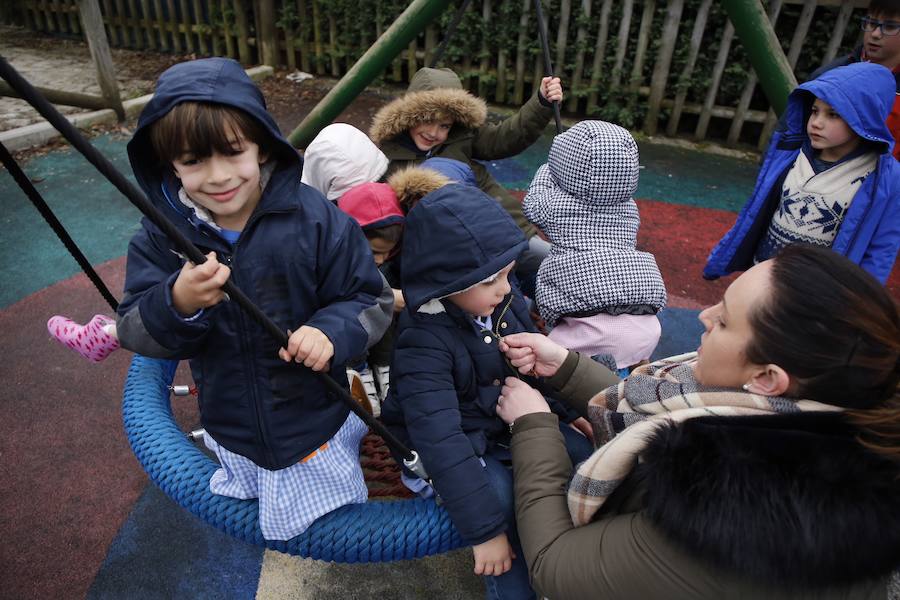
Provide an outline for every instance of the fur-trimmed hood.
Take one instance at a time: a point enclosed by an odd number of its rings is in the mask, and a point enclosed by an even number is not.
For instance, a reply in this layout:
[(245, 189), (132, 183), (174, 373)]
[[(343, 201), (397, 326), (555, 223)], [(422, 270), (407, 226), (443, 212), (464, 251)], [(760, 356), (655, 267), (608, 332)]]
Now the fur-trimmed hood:
[(646, 484), (645, 510), (664, 534), (694, 556), (752, 580), (781, 587), (828, 587), (883, 576), (900, 564), (900, 470), (894, 462), (871, 453), (856, 441), (856, 432), (840, 414), (806, 413), (794, 415), (700, 418), (660, 430), (651, 442), (636, 473)]
[(370, 131), (370, 137), (375, 144), (380, 144), (397, 136), (422, 123), (431, 122), (448, 117), (454, 121), (454, 129), (477, 129), (485, 123), (487, 116), (487, 103), (464, 90), (457, 76), (448, 69), (438, 69), (422, 68), (415, 74), (406, 94), (381, 108), (374, 117)]
[(416, 166), (411, 166), (396, 171), (388, 178), (387, 183), (394, 191), (401, 207), (407, 213), (418, 201), (426, 195), (450, 183), (450, 179), (434, 170)]

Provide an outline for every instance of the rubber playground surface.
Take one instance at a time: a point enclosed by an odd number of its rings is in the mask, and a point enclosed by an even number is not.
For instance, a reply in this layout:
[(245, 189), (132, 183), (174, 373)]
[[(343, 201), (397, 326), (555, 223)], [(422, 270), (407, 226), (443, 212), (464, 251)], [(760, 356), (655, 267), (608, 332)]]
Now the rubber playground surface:
[[(96, 313), (110, 313), (107, 305), (5, 170), (0, 178), (0, 342), (8, 353), (0, 368), (3, 391), (0, 406), (0, 519), (3, 537), (0, 559), (0, 597), (5, 598), (419, 598), (481, 598), (480, 582), (470, 573), (468, 549), (433, 559), (385, 565), (342, 566), (288, 557), (237, 541), (204, 524), (169, 500), (147, 479), (130, 450), (122, 428), (120, 406), (124, 378), (131, 356), (121, 350), (99, 365), (89, 363), (50, 338), (44, 324), (53, 314), (63, 314), (83, 323)], [(669, 292), (669, 307), (662, 312), (663, 338), (655, 355), (664, 356), (696, 349), (701, 329), (696, 317), (702, 307), (717, 302), (730, 279), (706, 282), (699, 275), (710, 248), (734, 221), (735, 215), (752, 190), (758, 164), (679, 148), (641, 143), (641, 181), (637, 195), (642, 219), (638, 246), (655, 254)], [(62, 149), (30, 160), (23, 168), (116, 296), (121, 296), (127, 242), (138, 227), (140, 214), (76, 152)], [(545, 160), (551, 137), (547, 136), (522, 155), (490, 165), (498, 179), (510, 189), (525, 190), (537, 166)], [(107, 134), (92, 142), (124, 172), (129, 174), (124, 136)], [(197, 425), (192, 399), (174, 398), (173, 411), (185, 431)], [(896, 269), (888, 284), (896, 298), (900, 292)], [(182, 371), (175, 383), (190, 382)]]

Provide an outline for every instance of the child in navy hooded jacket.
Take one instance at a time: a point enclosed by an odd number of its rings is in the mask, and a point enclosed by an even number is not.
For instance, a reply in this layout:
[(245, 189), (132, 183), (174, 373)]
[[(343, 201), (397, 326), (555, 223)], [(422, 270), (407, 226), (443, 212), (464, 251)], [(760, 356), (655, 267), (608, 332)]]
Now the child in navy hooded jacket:
[[(704, 277), (711, 279), (745, 269), (774, 255), (784, 245), (800, 242), (826, 246), (854, 261), (884, 283), (890, 274), (900, 245), (900, 166), (890, 153), (895, 140), (884, 121), (892, 108), (896, 94), (896, 78), (887, 68), (873, 63), (856, 63), (833, 69), (801, 85), (791, 93), (783, 120), (786, 128), (775, 132), (764, 160), (752, 195), (733, 226), (712, 250), (704, 270)], [(836, 119), (844, 135), (839, 137), (825, 131)], [(836, 142), (845, 142), (835, 147), (830, 146)]]
[[(489, 597), (516, 597), (531, 597), (527, 571), (515, 532), (511, 473), (509, 467), (509, 429), (496, 415), (497, 400), (504, 378), (514, 374), (497, 347), (502, 335), (535, 329), (521, 293), (507, 279), (527, 241), (510, 216), (488, 195), (467, 185), (449, 184), (426, 195), (408, 212), (401, 256), (402, 289), (408, 305), (400, 317), (392, 366), (392, 385), (381, 416), (385, 423), (418, 452), (436, 490), (461, 536), (474, 546), (476, 574), (493, 575), (485, 578)], [(564, 424), (564, 433), (579, 460), (591, 453), (591, 443)], [(424, 487), (425, 483), (417, 480), (410, 487)]]
[[(354, 222), (313, 189), (300, 183), (301, 159), (283, 137), (266, 109), (262, 95), (236, 61), (216, 58), (177, 64), (163, 73), (127, 150), (136, 178), (148, 197), (209, 259), (200, 266), (185, 262), (162, 232), (146, 219), (129, 245), (124, 298), (118, 310), (117, 332), (123, 347), (152, 357), (190, 359), (207, 443), (223, 464), (209, 483), (213, 492), (242, 498), (259, 497), (261, 530), (268, 539), (288, 539), (304, 531), (314, 519), (346, 503), (366, 502), (366, 491), (358, 461), (358, 445), (367, 428), (324, 384), (315, 371), (329, 372), (336, 381), (345, 382), (344, 364), (380, 337), (390, 320), (392, 296), (375, 266), (365, 239)], [(282, 329), (292, 331), (287, 349), (281, 348), (256, 322), (225, 297), (220, 286), (229, 278)]]

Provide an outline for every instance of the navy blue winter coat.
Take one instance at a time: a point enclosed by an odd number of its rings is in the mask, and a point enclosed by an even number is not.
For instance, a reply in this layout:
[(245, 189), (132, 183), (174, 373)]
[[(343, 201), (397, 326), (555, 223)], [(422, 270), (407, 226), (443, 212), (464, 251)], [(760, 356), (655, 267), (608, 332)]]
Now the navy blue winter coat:
[(514, 374), (498, 347), (497, 335), (535, 330), (523, 298), (515, 287), (492, 315), (493, 332), (479, 331), (472, 319), (451, 302), (437, 299), (467, 289), (507, 266), (527, 246), (523, 235), (512, 219), (495, 200), (473, 187), (453, 183), (427, 195), (408, 213), (401, 256), (402, 288), (408, 306), (400, 316), (392, 366), (390, 391), (382, 410), (382, 420), (418, 453), (461, 536), (473, 545), (489, 540), (507, 529), (502, 509), (478, 458), (510, 440), (507, 426), (496, 416), (496, 403), (504, 378)]
[[(326, 200), (318, 191), (300, 183), (301, 159), (283, 137), (266, 109), (262, 95), (236, 61), (215, 58), (177, 64), (159, 78), (154, 97), (144, 110), (127, 152), (138, 182), (152, 202), (203, 252), (215, 251), (219, 261), (232, 268), (231, 280), (283, 330), (295, 330), (304, 324), (321, 329), (334, 345), (331, 376), (346, 385), (345, 363), (379, 338), (390, 321), (392, 298), (375, 265), (368, 245), (357, 224)], [(183, 264), (165, 235), (145, 218), (128, 251), (124, 299), (119, 308), (118, 333), (123, 347), (152, 357), (189, 359), (198, 390), (202, 425), (219, 444), (269, 470), (288, 467), (329, 440), (344, 422), (350, 410), (324, 386), (319, 374), (277, 358), (278, 344), (234, 302), (222, 301), (191, 322), (181, 317), (172, 306), (171, 288)], [(175, 180), (168, 175), (170, 167), (160, 168), (149, 140), (148, 128), (179, 103), (189, 101), (216, 103), (239, 108), (261, 122), (274, 140), (269, 160), (278, 161), (257, 207), (233, 246), (178, 200)]]
[(756, 247), (765, 234), (779, 203), (783, 181), (802, 147), (808, 140), (806, 124), (813, 95), (832, 106), (858, 135), (879, 147), (881, 152), (875, 171), (866, 178), (855, 195), (832, 244), (832, 249), (858, 264), (884, 283), (888, 279), (900, 245), (900, 166), (890, 153), (894, 140), (884, 121), (893, 106), (896, 89), (896, 78), (887, 68), (870, 63), (856, 63), (828, 70), (816, 79), (804, 83), (791, 93), (784, 117), (785, 129), (775, 132), (760, 170), (752, 196), (742, 210), (735, 224), (710, 253), (703, 277), (714, 278), (751, 267)]

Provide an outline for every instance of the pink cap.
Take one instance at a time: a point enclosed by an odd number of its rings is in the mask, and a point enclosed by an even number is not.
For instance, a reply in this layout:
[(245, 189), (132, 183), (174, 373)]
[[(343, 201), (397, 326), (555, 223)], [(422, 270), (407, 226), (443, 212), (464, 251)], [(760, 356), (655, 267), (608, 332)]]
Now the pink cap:
[(352, 188), (340, 197), (338, 201), (338, 207), (347, 214), (356, 220), (363, 229), (377, 228), (404, 222), (404, 216), (395, 192), (387, 183), (364, 183)]

